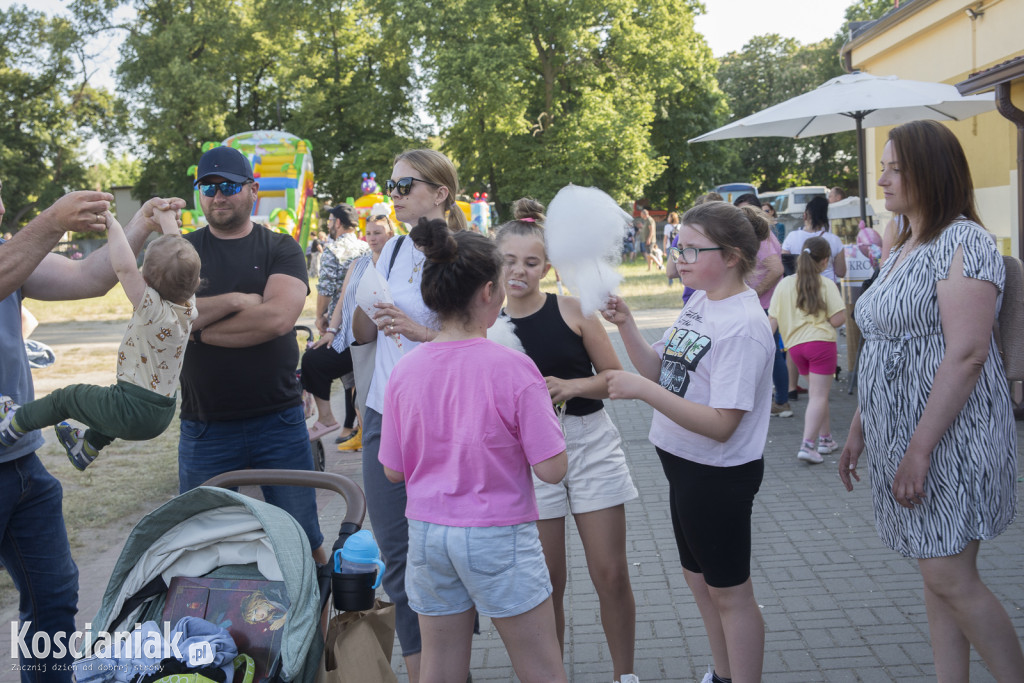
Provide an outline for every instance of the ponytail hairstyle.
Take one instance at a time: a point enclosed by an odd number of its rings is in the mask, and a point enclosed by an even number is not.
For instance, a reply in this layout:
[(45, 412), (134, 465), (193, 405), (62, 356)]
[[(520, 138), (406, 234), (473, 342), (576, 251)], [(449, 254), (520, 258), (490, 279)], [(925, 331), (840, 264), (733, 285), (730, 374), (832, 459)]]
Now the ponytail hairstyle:
[(749, 204), (746, 204), (739, 207), (743, 211), (753, 227), (754, 231), (759, 243), (764, 241), (770, 237), (771, 225), (766, 214), (764, 211)]
[(713, 200), (695, 206), (687, 211), (682, 219), (682, 225), (700, 225), (704, 234), (718, 246), (722, 248), (724, 254), (737, 256), (739, 261), (737, 268), (741, 279), (745, 279), (748, 274), (754, 270), (756, 258), (760, 245), (750, 219), (745, 211), (725, 202)]
[(798, 255), (796, 268), (797, 288), (797, 307), (811, 317), (826, 313), (826, 302), (821, 291), (821, 272), (820, 263), (824, 260), (828, 260), (831, 256), (831, 249), (828, 242), (823, 237), (817, 236), (805, 240), (801, 253)]
[(435, 313), (442, 324), (453, 321), (468, 323), (471, 319), (470, 304), (477, 291), (488, 282), (499, 283), (504, 262), (496, 244), (486, 237), (471, 231), (450, 232), (450, 225), (441, 219), (429, 220), (421, 217), (418, 223), (410, 232), (409, 236), (415, 245), (423, 251), (426, 257), (421, 286), (421, 292), (425, 305)]
[(513, 219), (497, 227), (495, 243), (500, 245), (507, 236), (535, 236), (544, 244), (545, 240), (544, 223), (546, 218), (544, 212), (544, 205), (528, 196), (515, 200), (512, 207)]
[(447, 189), (447, 195), (444, 200), (444, 208), (447, 213), (447, 222), (449, 229), (454, 233), (468, 228), (468, 224), (464, 214), (456, 202), (456, 196), (459, 191), (458, 175), (454, 165), (448, 157), (438, 151), (429, 149), (414, 149), (405, 151), (395, 157), (394, 162), (404, 161), (412, 166), (419, 174), (422, 179)]

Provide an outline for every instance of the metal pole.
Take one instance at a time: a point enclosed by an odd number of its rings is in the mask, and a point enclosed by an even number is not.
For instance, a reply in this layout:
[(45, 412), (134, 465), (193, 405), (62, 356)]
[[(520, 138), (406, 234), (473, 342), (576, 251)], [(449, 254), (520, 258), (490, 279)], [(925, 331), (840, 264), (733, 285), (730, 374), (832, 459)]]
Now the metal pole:
[(864, 113), (858, 113), (854, 115), (856, 126), (858, 165), (858, 171), (860, 207), (861, 218), (867, 226), (866, 205), (866, 184), (865, 161), (865, 151), (864, 132), (862, 122)]

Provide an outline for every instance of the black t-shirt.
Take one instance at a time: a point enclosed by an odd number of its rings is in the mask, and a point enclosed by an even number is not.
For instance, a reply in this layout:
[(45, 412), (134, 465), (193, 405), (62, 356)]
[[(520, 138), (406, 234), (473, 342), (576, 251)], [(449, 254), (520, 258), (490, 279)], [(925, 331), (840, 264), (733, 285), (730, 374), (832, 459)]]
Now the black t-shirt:
[[(228, 348), (190, 342), (187, 347), (181, 374), (182, 404), (181, 419), (213, 421), (247, 418), (278, 412), (301, 403), (301, 387), (296, 377), (299, 353), (295, 332), (291, 331), (265, 343), (243, 348)], [(206, 227), (184, 236), (196, 249), (202, 259), (201, 276), (203, 281), (196, 296), (200, 298), (234, 292), (263, 294), (270, 275), (280, 273), (296, 277), (308, 287), (305, 257), (299, 244), (290, 236), (272, 231), (261, 225), (254, 225), (250, 234), (240, 239), (218, 239)]]
[[(594, 376), (594, 369), (581, 337), (566, 324), (559, 309), (556, 294), (547, 293), (544, 305), (536, 313), (520, 318), (510, 318), (527, 354), (534, 362), (543, 376), (551, 376), (563, 379), (574, 379)], [(603, 402), (597, 399), (575, 397), (566, 401), (566, 414), (580, 416), (593, 413), (603, 408)]]

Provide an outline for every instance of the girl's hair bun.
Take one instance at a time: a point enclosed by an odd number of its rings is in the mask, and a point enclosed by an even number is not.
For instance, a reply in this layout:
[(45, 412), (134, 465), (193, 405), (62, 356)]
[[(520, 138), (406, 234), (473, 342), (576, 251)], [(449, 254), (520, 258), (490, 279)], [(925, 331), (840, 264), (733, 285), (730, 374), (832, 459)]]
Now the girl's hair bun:
[(410, 231), (409, 236), (415, 245), (419, 247), (425, 255), (429, 262), (445, 264), (454, 262), (458, 255), (458, 244), (449, 230), (447, 222), (442, 219), (434, 219), (420, 218), (418, 224)]

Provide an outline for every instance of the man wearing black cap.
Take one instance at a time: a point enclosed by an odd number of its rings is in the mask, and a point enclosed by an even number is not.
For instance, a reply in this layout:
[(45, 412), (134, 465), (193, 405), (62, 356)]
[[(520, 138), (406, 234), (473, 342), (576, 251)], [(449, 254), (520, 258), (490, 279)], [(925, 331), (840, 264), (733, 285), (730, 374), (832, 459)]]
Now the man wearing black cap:
[[(216, 146), (201, 157), (196, 178), (207, 226), (185, 236), (202, 257), (202, 281), (197, 300), (198, 315), (186, 352), (181, 376), (182, 400), (179, 452), (179, 488), (184, 493), (219, 473), (244, 468), (314, 469), (301, 400), (301, 388), (295, 376), (299, 356), (294, 327), (309, 292), (304, 254), (293, 238), (252, 222), (251, 217), (258, 190), (248, 158), (233, 148)], [(265, 500), (288, 511), (304, 528), (318, 563), (327, 562), (318, 522), (314, 489), (292, 487), (266, 487)]]

